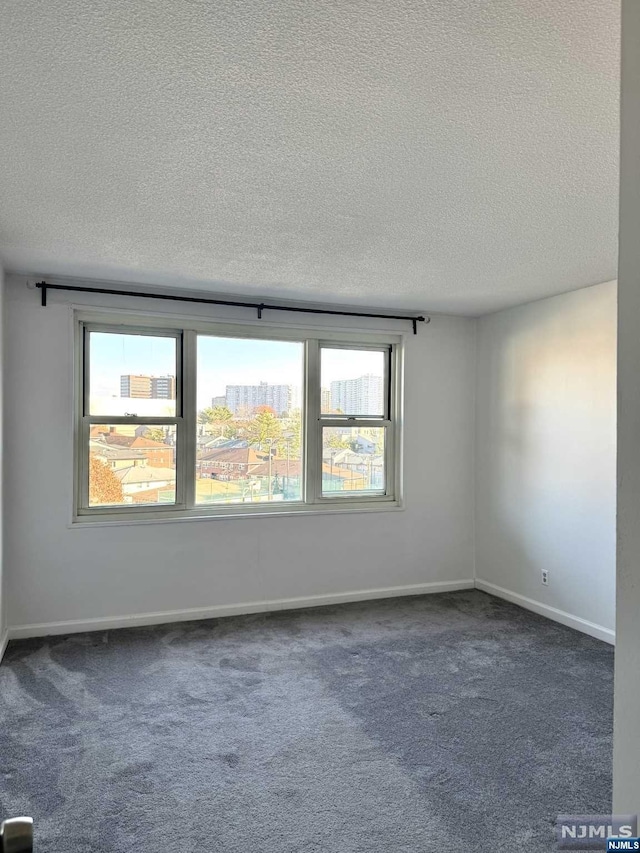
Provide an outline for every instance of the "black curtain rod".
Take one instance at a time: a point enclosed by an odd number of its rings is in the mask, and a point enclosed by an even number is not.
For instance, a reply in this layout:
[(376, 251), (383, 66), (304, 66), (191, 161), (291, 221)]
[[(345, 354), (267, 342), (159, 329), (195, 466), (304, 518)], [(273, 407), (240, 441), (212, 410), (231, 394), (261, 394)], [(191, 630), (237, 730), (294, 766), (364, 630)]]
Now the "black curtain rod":
[(257, 310), (258, 319), (262, 319), (263, 310), (272, 310), (302, 313), (359, 317), (383, 319), (403, 320), (411, 322), (413, 326), (413, 333), (417, 335), (417, 322), (430, 323), (430, 317), (386, 314), (299, 307), (276, 304), (269, 304), (241, 301), (236, 301), (199, 297), (195, 297), (148, 293), (139, 291), (92, 287), (52, 284), (42, 281), (35, 285), (41, 292), (41, 307), (47, 307), (47, 290), (54, 290), (95, 293), (186, 302), (251, 308)]

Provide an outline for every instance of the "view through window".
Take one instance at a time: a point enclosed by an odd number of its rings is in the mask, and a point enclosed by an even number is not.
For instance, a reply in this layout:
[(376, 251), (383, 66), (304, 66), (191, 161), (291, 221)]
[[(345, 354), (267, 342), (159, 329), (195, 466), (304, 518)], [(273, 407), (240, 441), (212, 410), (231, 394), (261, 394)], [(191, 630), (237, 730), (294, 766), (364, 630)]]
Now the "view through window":
[(303, 492), (302, 439), (302, 393), (304, 346), (298, 342), (227, 338), (199, 335), (197, 349), (197, 393), (198, 415), (196, 464), (196, 504), (215, 504), (301, 501)]
[[(350, 498), (393, 498), (392, 413), (391, 345), (358, 347), (342, 342), (334, 344), (307, 338), (300, 340), (224, 336), (183, 330), (174, 331), (96, 328), (83, 324), (84, 355), (83, 390), (79, 429), (82, 445), (79, 473), (79, 510), (212, 509), (237, 506), (315, 503)], [(305, 386), (313, 388), (307, 400)]]
[(341, 493), (384, 493), (386, 486), (386, 426), (378, 426), (375, 422), (387, 420), (387, 390), (386, 377), (388, 350), (373, 349), (335, 348), (327, 346), (321, 348), (321, 422), (338, 421), (330, 426), (322, 425), (322, 495), (335, 496)]
[[(176, 504), (176, 457), (177, 435), (176, 425), (153, 419), (175, 418), (177, 389), (177, 337), (92, 331), (88, 335), (89, 360), (88, 391), (88, 410), (91, 415), (105, 417), (105, 423), (91, 422), (89, 429), (88, 505), (92, 507), (135, 504), (139, 505)], [(134, 420), (142, 417), (147, 418), (147, 423)]]

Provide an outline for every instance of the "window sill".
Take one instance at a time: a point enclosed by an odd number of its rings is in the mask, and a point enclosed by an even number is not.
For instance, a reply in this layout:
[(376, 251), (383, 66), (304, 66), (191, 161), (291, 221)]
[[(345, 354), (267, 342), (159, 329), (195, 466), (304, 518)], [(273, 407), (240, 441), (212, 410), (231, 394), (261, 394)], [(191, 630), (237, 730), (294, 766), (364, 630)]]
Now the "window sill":
[(214, 512), (205, 513), (197, 509), (189, 511), (153, 513), (112, 516), (106, 515), (99, 517), (89, 515), (77, 516), (66, 526), (71, 529), (91, 528), (184, 522), (217, 521), (221, 520), (279, 518), (285, 517), (390, 512), (404, 511), (405, 507), (400, 501), (371, 501), (340, 506), (320, 505), (299, 505), (285, 509), (247, 511), (240, 507), (238, 511)]

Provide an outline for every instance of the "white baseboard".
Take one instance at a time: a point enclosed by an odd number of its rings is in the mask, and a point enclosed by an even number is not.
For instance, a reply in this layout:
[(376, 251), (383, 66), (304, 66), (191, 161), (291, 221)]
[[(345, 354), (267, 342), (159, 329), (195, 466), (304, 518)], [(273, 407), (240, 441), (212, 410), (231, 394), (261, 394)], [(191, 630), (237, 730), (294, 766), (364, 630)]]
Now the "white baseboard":
[(9, 639), (9, 630), (7, 629), (0, 638), (0, 662), (1, 664)]
[(524, 596), (480, 579), (476, 579), (475, 584), (476, 588), (487, 593), (506, 600), (566, 626), (570, 627), (611, 644), (615, 646), (615, 632), (612, 630), (586, 620), (559, 609)]
[(10, 627), (8, 633), (10, 639), (16, 639), (72, 633), (144, 626), (175, 622), (218, 618), (228, 616), (252, 614), (368, 600), (464, 590), (474, 588), (473, 578), (456, 581), (434, 582), (402, 586), (265, 601), (234, 604), (137, 614), (115, 617), (101, 617), (90, 619), (33, 624)]

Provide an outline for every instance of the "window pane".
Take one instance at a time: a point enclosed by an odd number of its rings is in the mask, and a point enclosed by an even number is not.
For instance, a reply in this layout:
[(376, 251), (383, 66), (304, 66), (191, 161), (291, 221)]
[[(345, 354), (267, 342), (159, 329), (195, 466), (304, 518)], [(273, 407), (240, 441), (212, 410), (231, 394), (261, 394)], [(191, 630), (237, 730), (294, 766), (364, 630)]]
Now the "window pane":
[(196, 476), (196, 502), (203, 505), (298, 501), (302, 499), (302, 402), (303, 344), (298, 342), (222, 338), (202, 335), (198, 337), (197, 391), (198, 411)]
[(322, 432), (322, 496), (332, 496), (342, 494), (384, 494), (386, 489), (385, 454), (385, 439), (386, 429), (382, 427), (323, 427)]
[(173, 417), (176, 413), (176, 338), (159, 336), (97, 332), (89, 333), (89, 414), (119, 416), (129, 414), (152, 417)]
[(114, 505), (158, 505), (175, 503), (176, 471), (176, 427), (132, 424), (100, 425), (93, 424), (90, 429), (89, 450), (89, 506), (95, 507)]
[(321, 414), (385, 417), (384, 386), (386, 351), (346, 349), (322, 347), (321, 352)]

